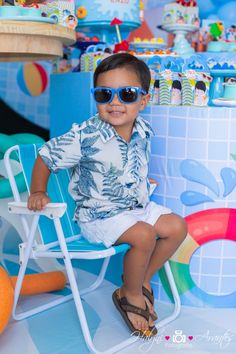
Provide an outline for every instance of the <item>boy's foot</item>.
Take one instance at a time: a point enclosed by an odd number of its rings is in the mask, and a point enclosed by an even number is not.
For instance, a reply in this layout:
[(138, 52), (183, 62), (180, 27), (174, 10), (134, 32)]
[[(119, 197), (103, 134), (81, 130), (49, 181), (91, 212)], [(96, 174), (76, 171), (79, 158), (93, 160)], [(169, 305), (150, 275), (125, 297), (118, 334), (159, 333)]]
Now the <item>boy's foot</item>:
[(149, 338), (157, 334), (157, 330), (155, 326), (150, 326), (148, 322), (149, 318), (149, 311), (147, 305), (145, 310), (142, 307), (131, 304), (124, 295), (122, 289), (117, 289), (112, 296), (113, 301), (118, 311), (119, 311), (132, 333), (132, 334), (140, 336), (143, 338)]
[(142, 291), (145, 298), (145, 303), (146, 301), (149, 310), (151, 319), (154, 321), (156, 321), (158, 318), (158, 316), (156, 312), (155, 313), (154, 304), (154, 297), (152, 288), (149, 286), (146, 285), (142, 287)]
[[(155, 325), (154, 320), (155, 322), (158, 318), (158, 316), (154, 309), (154, 298), (153, 291), (150, 285), (151, 284), (145, 284), (145, 287), (143, 284), (142, 290), (145, 300), (146, 303), (148, 307), (150, 315), (149, 322), (149, 326), (153, 326)], [(121, 277), (121, 278), (124, 283), (124, 278), (122, 274)]]

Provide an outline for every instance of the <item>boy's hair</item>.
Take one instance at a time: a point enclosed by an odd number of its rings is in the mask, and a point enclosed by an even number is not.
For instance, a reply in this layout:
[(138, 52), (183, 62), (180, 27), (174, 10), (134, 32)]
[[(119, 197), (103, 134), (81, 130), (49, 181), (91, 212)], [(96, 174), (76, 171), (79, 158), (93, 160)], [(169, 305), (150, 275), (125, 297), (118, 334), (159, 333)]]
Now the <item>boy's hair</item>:
[(160, 88), (160, 80), (158, 79), (156, 80), (155, 80), (154, 84), (154, 88)]
[(142, 88), (148, 93), (151, 77), (149, 69), (145, 63), (134, 56), (130, 54), (126, 53), (119, 53), (110, 56), (101, 61), (101, 62), (96, 69), (94, 75), (94, 87), (96, 87), (98, 79), (98, 76), (102, 73), (119, 68), (126, 68), (136, 73), (140, 81), (141, 85)]
[(197, 81), (195, 87), (196, 89), (203, 90), (205, 93), (206, 89), (206, 84), (202, 81)]
[(178, 80), (174, 80), (172, 84), (172, 88), (174, 89), (178, 89), (181, 90), (182, 88), (181, 82)]

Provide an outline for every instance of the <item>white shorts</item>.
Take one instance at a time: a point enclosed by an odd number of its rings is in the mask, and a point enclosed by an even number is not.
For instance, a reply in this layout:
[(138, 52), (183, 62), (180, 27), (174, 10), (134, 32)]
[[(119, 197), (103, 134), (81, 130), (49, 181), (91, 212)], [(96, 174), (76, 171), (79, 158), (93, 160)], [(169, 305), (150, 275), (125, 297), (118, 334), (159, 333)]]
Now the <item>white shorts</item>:
[(145, 208), (137, 208), (133, 210), (128, 210), (118, 214), (112, 217), (104, 219), (97, 219), (93, 221), (84, 223), (80, 223), (80, 226), (82, 234), (89, 242), (94, 243), (103, 243), (107, 247), (109, 247), (115, 243), (123, 233), (138, 222), (141, 221), (145, 222), (149, 224), (154, 225), (158, 219), (161, 215), (166, 214), (173, 213), (170, 209), (163, 206), (159, 205), (152, 201), (147, 204)]

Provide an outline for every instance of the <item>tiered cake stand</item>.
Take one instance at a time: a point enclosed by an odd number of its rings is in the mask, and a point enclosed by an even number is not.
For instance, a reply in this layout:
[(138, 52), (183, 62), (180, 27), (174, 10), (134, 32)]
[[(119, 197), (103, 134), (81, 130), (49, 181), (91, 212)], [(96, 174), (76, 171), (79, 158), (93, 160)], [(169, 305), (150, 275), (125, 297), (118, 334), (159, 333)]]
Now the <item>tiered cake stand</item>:
[(75, 31), (59, 25), (41, 22), (5, 20), (0, 20), (0, 61), (4, 62), (15, 61), (49, 60), (63, 56), (63, 45), (72, 45), (75, 41)]
[(186, 38), (186, 34), (190, 32), (195, 32), (199, 30), (199, 27), (194, 25), (182, 24), (171, 24), (169, 25), (162, 25), (161, 28), (166, 31), (175, 34), (174, 45), (172, 49), (175, 52), (181, 56), (189, 56), (193, 54), (194, 50), (189, 43)]
[(166, 48), (166, 43), (157, 42), (153, 41), (142, 41), (138, 42), (130, 42), (130, 49), (133, 50), (131, 49), (142, 52), (146, 50), (157, 50)]

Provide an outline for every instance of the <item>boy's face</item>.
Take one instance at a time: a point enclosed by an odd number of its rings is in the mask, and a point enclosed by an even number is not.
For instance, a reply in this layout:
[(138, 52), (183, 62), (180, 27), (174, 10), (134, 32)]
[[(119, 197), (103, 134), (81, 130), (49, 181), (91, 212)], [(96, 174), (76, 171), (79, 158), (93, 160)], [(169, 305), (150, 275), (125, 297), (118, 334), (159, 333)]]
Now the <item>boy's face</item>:
[(204, 91), (200, 89), (196, 89), (195, 91), (195, 95), (199, 97), (203, 97), (205, 94), (205, 92)]
[[(117, 94), (115, 94), (112, 101), (106, 104), (97, 104), (97, 108), (101, 119), (111, 124), (115, 129), (118, 133), (123, 131), (127, 129), (130, 133), (132, 130), (134, 122), (138, 115), (139, 111), (143, 110), (146, 106), (149, 100), (149, 95), (140, 94), (137, 101), (133, 103), (127, 104), (122, 102), (118, 99)], [(116, 89), (122, 87), (128, 86), (132, 86), (141, 88), (141, 84), (139, 79), (136, 73), (126, 68), (119, 68), (99, 74), (96, 87), (108, 87)]]
[(173, 88), (172, 91), (172, 97), (175, 98), (179, 98), (181, 94), (181, 91), (179, 89), (175, 88)]

